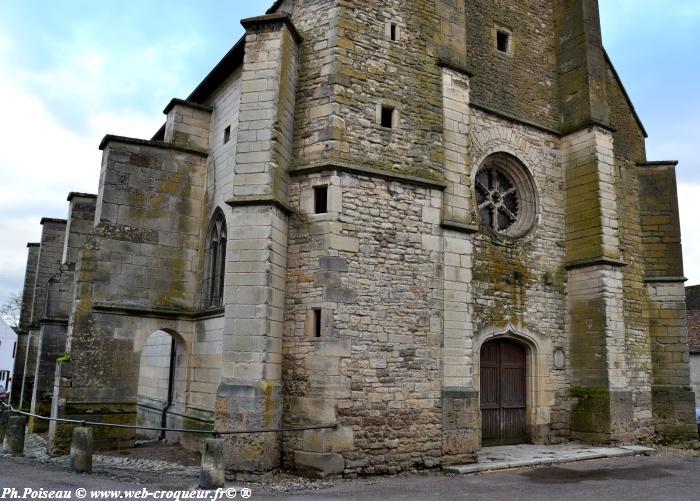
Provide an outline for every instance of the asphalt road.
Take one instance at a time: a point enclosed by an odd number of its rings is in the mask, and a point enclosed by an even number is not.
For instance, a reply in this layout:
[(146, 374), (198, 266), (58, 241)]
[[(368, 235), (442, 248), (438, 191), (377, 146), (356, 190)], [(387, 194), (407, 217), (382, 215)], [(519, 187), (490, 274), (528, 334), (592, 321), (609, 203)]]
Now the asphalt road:
[(284, 499), (289, 501), (314, 500), (422, 500), (517, 501), (585, 501), (639, 501), (654, 500), (675, 501), (700, 499), (700, 458), (693, 459), (632, 457), (616, 459), (590, 461), (559, 466), (470, 476), (413, 476), (343, 482), (330, 489), (307, 494), (270, 496), (261, 493), (257, 499)]
[[(252, 499), (281, 500), (381, 500), (426, 500), (515, 501), (519, 500), (594, 501), (639, 501), (654, 500), (675, 501), (700, 499), (700, 458), (654, 458), (640, 457), (592, 461), (552, 467), (469, 476), (445, 476), (438, 474), (412, 475), (336, 481), (332, 487), (311, 492), (283, 493), (266, 492), (252, 485)], [(105, 489), (139, 491), (146, 485), (150, 490), (163, 489), (182, 489), (191, 487), (192, 479), (110, 477), (109, 475), (79, 475), (68, 472), (63, 468), (13, 459), (0, 459), (0, 499), (13, 499), (2, 495), (5, 488), (17, 488), (21, 495), (24, 488), (65, 489), (72, 492), (81, 487), (90, 490)], [(225, 496), (219, 501), (227, 501)]]

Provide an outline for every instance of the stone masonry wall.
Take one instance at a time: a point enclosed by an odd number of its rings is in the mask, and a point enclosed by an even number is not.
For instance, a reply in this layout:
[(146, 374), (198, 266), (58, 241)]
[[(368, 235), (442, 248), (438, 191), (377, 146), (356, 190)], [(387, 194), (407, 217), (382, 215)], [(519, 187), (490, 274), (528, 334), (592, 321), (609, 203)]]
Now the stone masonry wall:
[(108, 144), (104, 157), (96, 219), (106, 223), (98, 231), (100, 252), (95, 255), (98, 271), (109, 273), (109, 282), (96, 282), (92, 299), (96, 302), (110, 301), (118, 303), (151, 307), (179, 307), (193, 309), (197, 303), (199, 284), (198, 280), (200, 235), (204, 197), (204, 157), (173, 149), (116, 141)]
[[(441, 452), (441, 411), (440, 334), (431, 332), (431, 318), (441, 316), (434, 291), (441, 288), (440, 265), (429, 248), (422, 247), (423, 235), (439, 234), (439, 225), (424, 221), (424, 211), (441, 208), (442, 198), (428, 189), (350, 174), (323, 175), (300, 179), (292, 185), (290, 201), (297, 210), (306, 204), (302, 197), (313, 185), (326, 184), (340, 188), (331, 195), (329, 215), (315, 215), (296, 211), (290, 223), (283, 370), (285, 385), (285, 424), (293, 425), (338, 422), (341, 427), (335, 436), (319, 441), (317, 436), (285, 435), (285, 464), (305, 463), (309, 451), (329, 454), (328, 463), (338, 462), (346, 474), (390, 473), (439, 464)], [(312, 308), (322, 309), (322, 338), (314, 338)]]
[(689, 348), (691, 353), (700, 353), (700, 286), (692, 286), (690, 287), (686, 287), (686, 294), (687, 316), (688, 328)]
[[(556, 130), (560, 127), (557, 67), (555, 63), (555, 24), (552, 0), (532, 0), (512, 2), (505, 2), (498, 0), (478, 0), (466, 2), (467, 40), (467, 66), (475, 74), (471, 81), (472, 89), (472, 101), (476, 104), (500, 111), (519, 119)], [(512, 33), (512, 54), (505, 54), (496, 50), (496, 33), (498, 29), (504, 29)]]
[[(240, 101), (241, 72), (238, 68), (207, 100), (207, 104), (213, 108), (209, 152), (207, 163), (205, 220), (207, 225), (217, 207), (223, 211), (227, 221), (231, 220), (231, 209), (225, 202), (232, 196), (234, 168), (238, 135), (238, 122)], [(225, 128), (230, 128), (229, 141), (225, 141)], [(206, 227), (201, 234), (206, 233)]]
[[(493, 330), (503, 330), (511, 326), (540, 340), (540, 370), (530, 376), (540, 379), (539, 393), (529, 395), (531, 440), (538, 442), (558, 442), (568, 437), (568, 387), (569, 341), (562, 312), (566, 307), (567, 279), (564, 264), (563, 238), (565, 229), (563, 184), (564, 180), (558, 136), (511, 122), (474, 109), (471, 121), (471, 163), (470, 188), (477, 170), (488, 156), (499, 152), (513, 155), (520, 160), (533, 178), (539, 204), (535, 225), (528, 235), (515, 240), (494, 240), (491, 233), (483, 227), (473, 236), (474, 256), (471, 292), (473, 299), (473, 328), (475, 333)], [(478, 346), (474, 346), (470, 369), (478, 389)], [(552, 362), (553, 350), (563, 351), (566, 358), (564, 367), (555, 368)]]

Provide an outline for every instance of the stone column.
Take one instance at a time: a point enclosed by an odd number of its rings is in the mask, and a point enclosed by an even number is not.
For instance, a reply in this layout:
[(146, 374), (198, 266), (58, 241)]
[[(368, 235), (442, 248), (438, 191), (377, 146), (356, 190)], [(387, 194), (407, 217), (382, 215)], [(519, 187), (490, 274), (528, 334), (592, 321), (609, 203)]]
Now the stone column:
[[(288, 170), (291, 159), (299, 36), (287, 14), (273, 14), (242, 21), (246, 34), (233, 196), (228, 202), (234, 208), (228, 238), (225, 291), (225, 325), (223, 347), (222, 381), (217, 393), (216, 410), (216, 427), (221, 430), (276, 429), (282, 424), (282, 402), (281, 359), (286, 269), (288, 210), (287, 203)], [(275, 433), (226, 436), (225, 462), (227, 470), (257, 474), (274, 468), (280, 465), (280, 435)]]

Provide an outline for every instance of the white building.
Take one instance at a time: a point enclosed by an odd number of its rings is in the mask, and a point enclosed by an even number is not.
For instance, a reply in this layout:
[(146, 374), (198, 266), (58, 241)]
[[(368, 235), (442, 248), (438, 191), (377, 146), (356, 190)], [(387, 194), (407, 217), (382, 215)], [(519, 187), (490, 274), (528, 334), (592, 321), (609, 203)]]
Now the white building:
[(1, 318), (0, 321), (0, 390), (10, 391), (12, 377), (17, 347), (17, 335), (14, 330), (7, 325)]

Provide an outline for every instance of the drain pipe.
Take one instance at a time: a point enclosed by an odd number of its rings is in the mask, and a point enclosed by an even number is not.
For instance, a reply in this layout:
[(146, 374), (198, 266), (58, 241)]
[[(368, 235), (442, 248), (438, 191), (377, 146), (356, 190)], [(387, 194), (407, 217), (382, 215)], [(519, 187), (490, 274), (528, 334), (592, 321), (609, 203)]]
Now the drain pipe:
[(166, 431), (163, 429), (167, 427), (167, 415), (173, 403), (174, 385), (174, 379), (176, 356), (176, 343), (175, 339), (171, 334), (170, 364), (169, 369), (168, 393), (166, 405), (162, 411), (161, 420), (161, 428), (163, 428), (160, 433), (160, 440), (164, 440), (166, 437)]

